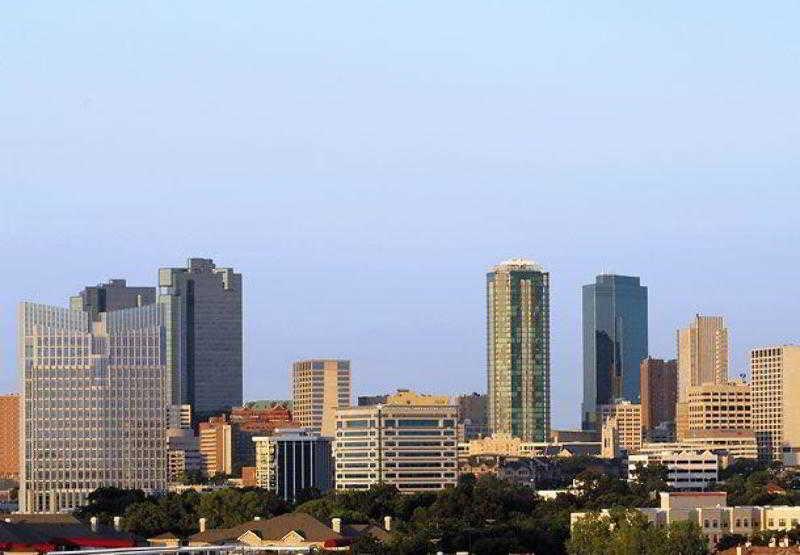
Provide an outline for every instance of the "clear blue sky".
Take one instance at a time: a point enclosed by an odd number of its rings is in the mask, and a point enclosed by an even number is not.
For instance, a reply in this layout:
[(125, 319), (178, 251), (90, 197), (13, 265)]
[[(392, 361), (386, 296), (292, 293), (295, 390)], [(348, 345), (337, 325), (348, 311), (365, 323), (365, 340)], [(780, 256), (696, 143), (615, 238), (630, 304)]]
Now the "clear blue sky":
[(290, 360), (314, 355), (352, 358), (356, 393), (374, 393), (397, 387), (456, 393), (485, 389), (485, 272), (491, 264), (514, 255), (534, 258), (551, 271), (553, 420), (559, 426), (578, 425), (581, 383), (580, 288), (602, 270), (639, 275), (649, 288), (651, 355), (674, 357), (674, 330), (698, 312), (725, 314), (730, 324), (734, 369), (746, 367), (746, 350), (758, 344), (797, 341), (800, 330), (800, 223), (800, 3), (790, 2), (468, 2), (5, 2), (0, 9), (0, 390), (15, 389), (15, 306), (21, 299), (61, 304), (83, 286), (119, 276), (135, 284), (154, 284), (158, 266), (182, 265), (188, 256), (209, 256), (244, 273), (245, 285), (246, 398), (286, 396)]

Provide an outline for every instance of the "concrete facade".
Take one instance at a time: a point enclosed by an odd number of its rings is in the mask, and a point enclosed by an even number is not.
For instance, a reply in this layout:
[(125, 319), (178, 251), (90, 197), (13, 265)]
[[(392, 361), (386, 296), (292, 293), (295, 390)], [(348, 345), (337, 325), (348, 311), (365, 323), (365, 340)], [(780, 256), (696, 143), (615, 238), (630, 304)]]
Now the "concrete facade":
[(678, 441), (682, 441), (695, 431), (703, 431), (718, 430), (723, 432), (731, 430), (747, 431), (752, 430), (752, 398), (750, 385), (740, 381), (735, 381), (716, 384), (707, 384), (689, 387), (685, 396), (685, 401), (680, 407), (680, 413), (676, 425), (676, 433)]
[(293, 362), (291, 375), (294, 419), (300, 425), (311, 431), (332, 438), (335, 434), (336, 410), (350, 406), (352, 394), (351, 387), (351, 368), (349, 360), (324, 359), (310, 359)]
[(622, 401), (608, 405), (602, 405), (598, 407), (598, 421), (605, 427), (607, 423), (611, 428), (615, 428), (618, 435), (618, 444), (620, 448), (624, 449), (630, 454), (637, 453), (641, 447), (643, 439), (642, 424), (641, 405), (626, 401)]
[(680, 490), (704, 491), (712, 484), (718, 482), (720, 465), (720, 457), (710, 451), (681, 450), (675, 451), (667, 449), (644, 454), (644, 453), (628, 456), (628, 480), (635, 480), (639, 465), (646, 466), (653, 464), (660, 464), (666, 467), (668, 472), (667, 483), (672, 489)]
[(716, 384), (728, 382), (728, 331), (724, 323), (724, 319), (719, 316), (703, 316), (698, 314), (692, 322), (685, 328), (679, 329), (677, 333), (678, 373), (678, 402), (685, 402), (689, 387), (707, 384)]
[(752, 383), (753, 425), (758, 443), (760, 459), (769, 460), (786, 460), (787, 464), (796, 466), (800, 457), (800, 406), (795, 395), (800, 391), (800, 346), (785, 345), (755, 348), (750, 353)]

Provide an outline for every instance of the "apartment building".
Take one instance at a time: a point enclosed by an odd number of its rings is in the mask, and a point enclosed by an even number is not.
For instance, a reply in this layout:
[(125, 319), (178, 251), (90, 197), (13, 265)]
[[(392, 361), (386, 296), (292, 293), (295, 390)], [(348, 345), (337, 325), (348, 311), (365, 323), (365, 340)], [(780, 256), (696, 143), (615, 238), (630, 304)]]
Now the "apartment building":
[(336, 427), (336, 411), (350, 406), (352, 393), (351, 388), (351, 365), (349, 360), (317, 359), (294, 361), (292, 370), (293, 416), (298, 425), (327, 437), (333, 437)]
[(406, 390), (389, 396), (385, 404), (368, 407), (352, 407), (336, 411), (336, 436), (334, 448), (336, 483), (337, 490), (363, 490), (380, 483), (394, 484), (402, 493), (434, 491), (457, 484), (457, 429), (458, 407), (449, 403), (448, 397), (424, 396)]

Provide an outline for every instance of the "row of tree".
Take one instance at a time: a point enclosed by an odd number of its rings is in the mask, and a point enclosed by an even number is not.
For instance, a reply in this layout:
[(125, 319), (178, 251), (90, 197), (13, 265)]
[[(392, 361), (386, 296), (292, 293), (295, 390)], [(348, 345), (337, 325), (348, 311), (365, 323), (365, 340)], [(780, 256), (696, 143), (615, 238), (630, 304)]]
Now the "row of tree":
[[(626, 509), (658, 505), (657, 492), (667, 490), (665, 467), (657, 465), (637, 468), (636, 480), (630, 482), (611, 473), (584, 470), (576, 476), (577, 489), (548, 500), (540, 498), (530, 488), (488, 476), (463, 475), (457, 486), (434, 493), (401, 494), (392, 486), (375, 487), (367, 491), (320, 493), (312, 490), (304, 492), (296, 504), (288, 504), (271, 492), (260, 489), (223, 489), (208, 493), (190, 492), (147, 497), (142, 492), (104, 488), (93, 493), (87, 505), (77, 515), (85, 519), (96, 516), (109, 523), (115, 515), (122, 515), (125, 528), (146, 538), (168, 531), (184, 537), (197, 531), (199, 518), (206, 518), (210, 528), (232, 527), (257, 517), (268, 518), (290, 511), (306, 512), (327, 523), (336, 516), (346, 523), (373, 523), (381, 526), (384, 516), (393, 515), (396, 524), (390, 545), (377, 546), (367, 537), (356, 544), (354, 552), (398, 554), (467, 551), (480, 554), (503, 554), (511, 552), (528, 552), (564, 554), (682, 553), (686, 555), (705, 552), (705, 541), (697, 526), (685, 523), (662, 527), (651, 527), (638, 512)], [(732, 473), (724, 486), (735, 499), (751, 500), (764, 493), (768, 483), (790, 485), (792, 477), (776, 478), (775, 471), (753, 468), (748, 476)], [(608, 517), (593, 516), (579, 522), (570, 539), (570, 513), (595, 511), (613, 509)], [(735, 545), (745, 538), (723, 537), (724, 545)], [(764, 535), (753, 538), (757, 544), (770, 539)], [(781, 494), (791, 501), (795, 493)]]

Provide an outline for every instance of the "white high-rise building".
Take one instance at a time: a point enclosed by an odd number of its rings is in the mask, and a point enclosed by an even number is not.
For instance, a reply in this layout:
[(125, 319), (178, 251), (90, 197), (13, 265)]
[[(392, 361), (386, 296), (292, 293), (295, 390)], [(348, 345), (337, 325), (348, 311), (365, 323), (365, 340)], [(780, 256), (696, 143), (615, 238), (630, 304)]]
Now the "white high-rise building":
[(162, 306), (156, 304), (97, 313), (31, 303), (21, 303), (18, 316), (18, 347), (22, 397), (20, 508), (21, 512), (56, 512), (73, 509), (86, 503), (87, 496), (98, 487), (138, 488), (148, 492), (165, 491), (167, 486), (166, 442), (167, 412), (164, 315)]
[(341, 409), (336, 412), (336, 436), (334, 448), (337, 490), (364, 490), (381, 483), (395, 485), (402, 494), (439, 490), (457, 484), (457, 430), (458, 408), (445, 396), (420, 395), (407, 390), (401, 390), (396, 394), (390, 395), (385, 404)]

